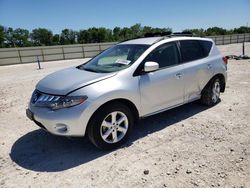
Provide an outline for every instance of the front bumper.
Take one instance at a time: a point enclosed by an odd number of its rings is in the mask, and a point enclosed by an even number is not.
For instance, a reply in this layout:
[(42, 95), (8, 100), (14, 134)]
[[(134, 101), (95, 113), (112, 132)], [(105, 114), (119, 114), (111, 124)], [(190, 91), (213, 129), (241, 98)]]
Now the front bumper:
[(47, 130), (46, 127), (45, 127), (39, 122), (34, 119), (34, 115), (33, 112), (30, 111), (30, 109), (26, 109), (26, 115), (29, 119), (33, 121), (40, 127), (45, 130)]
[(38, 126), (44, 129), (53, 134), (63, 136), (84, 136), (88, 122), (92, 114), (88, 111), (90, 103), (86, 100), (84, 103), (73, 107), (56, 110), (54, 111), (48, 108), (36, 107), (32, 105), (29, 105), (29, 109), (26, 110), (26, 114), (28, 118), (35, 122)]

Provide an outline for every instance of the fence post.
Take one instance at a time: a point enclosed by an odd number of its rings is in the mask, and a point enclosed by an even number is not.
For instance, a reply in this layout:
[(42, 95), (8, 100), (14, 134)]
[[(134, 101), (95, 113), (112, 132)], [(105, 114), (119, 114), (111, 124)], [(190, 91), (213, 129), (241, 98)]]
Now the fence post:
[(237, 33), (237, 43), (239, 43), (239, 35)]
[(85, 58), (84, 46), (82, 44), (81, 48), (82, 46), (83, 58)]
[(101, 53), (101, 44), (99, 44), (99, 53)]
[(232, 33), (230, 36), (230, 44), (232, 44)]
[(39, 56), (37, 56), (38, 69), (40, 70), (41, 68), (40, 63)]
[(64, 49), (62, 45), (62, 52), (64, 61), (65, 59)]
[(216, 41), (217, 37), (215, 35), (215, 43), (217, 46), (217, 39)]
[(44, 55), (43, 48), (41, 48), (42, 60), (45, 61)]
[(21, 56), (20, 51), (21, 50), (17, 49), (18, 55), (20, 62), (21, 63), (22, 63), (22, 59)]
[(224, 45), (225, 34), (224, 36), (223, 34), (222, 41), (222, 45)]
[(242, 55), (245, 56), (245, 46), (243, 41), (242, 46)]

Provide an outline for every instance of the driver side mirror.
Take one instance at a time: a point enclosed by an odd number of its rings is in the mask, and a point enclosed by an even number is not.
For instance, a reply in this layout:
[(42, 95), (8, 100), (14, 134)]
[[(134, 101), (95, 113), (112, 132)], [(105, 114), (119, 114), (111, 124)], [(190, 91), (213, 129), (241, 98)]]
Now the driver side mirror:
[(155, 71), (159, 69), (159, 64), (156, 62), (148, 61), (150, 62), (146, 62), (144, 65), (144, 72), (151, 72)]

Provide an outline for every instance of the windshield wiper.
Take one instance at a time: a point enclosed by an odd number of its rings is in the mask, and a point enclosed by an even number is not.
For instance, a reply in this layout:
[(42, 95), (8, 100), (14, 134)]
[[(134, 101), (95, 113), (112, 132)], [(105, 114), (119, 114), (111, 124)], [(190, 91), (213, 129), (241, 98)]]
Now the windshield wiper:
[(85, 70), (91, 72), (99, 72), (90, 68), (85, 68), (84, 65), (80, 65), (75, 68), (77, 68), (81, 70)]
[(86, 71), (98, 73), (98, 71), (88, 68), (84, 68), (83, 66), (83, 70), (87, 70)]

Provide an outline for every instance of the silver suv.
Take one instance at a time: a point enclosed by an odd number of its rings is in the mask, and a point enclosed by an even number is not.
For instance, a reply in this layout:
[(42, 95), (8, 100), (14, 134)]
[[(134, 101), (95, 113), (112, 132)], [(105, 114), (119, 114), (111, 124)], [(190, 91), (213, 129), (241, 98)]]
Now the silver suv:
[(38, 83), (29, 103), (29, 107), (26, 111), (27, 116), (39, 126), (53, 134), (64, 136), (83, 136), (87, 135), (93, 144), (102, 149), (111, 149), (120, 146), (128, 137), (136, 120), (154, 114), (179, 106), (192, 101), (200, 99), (201, 103), (211, 106), (219, 102), (220, 91), (224, 93), (227, 75), (227, 60), (221, 56), (213, 41), (209, 39), (192, 37), (168, 36), (163, 37), (156, 37), (142, 38), (126, 41), (118, 44), (104, 51), (84, 64), (56, 72), (47, 76)]

